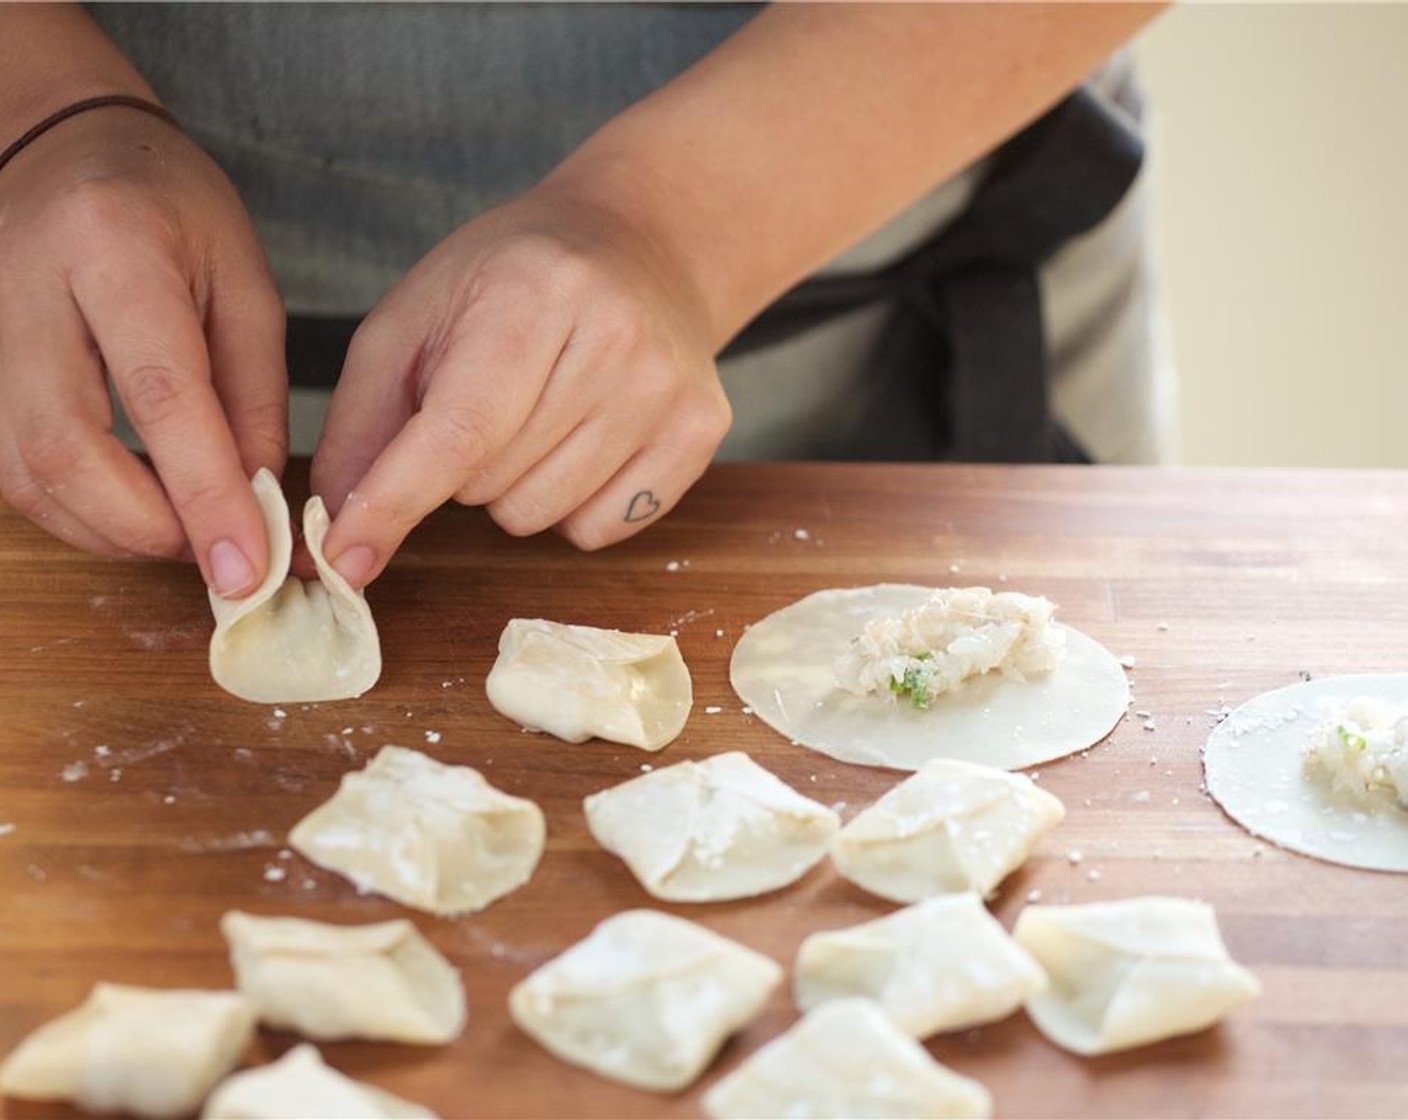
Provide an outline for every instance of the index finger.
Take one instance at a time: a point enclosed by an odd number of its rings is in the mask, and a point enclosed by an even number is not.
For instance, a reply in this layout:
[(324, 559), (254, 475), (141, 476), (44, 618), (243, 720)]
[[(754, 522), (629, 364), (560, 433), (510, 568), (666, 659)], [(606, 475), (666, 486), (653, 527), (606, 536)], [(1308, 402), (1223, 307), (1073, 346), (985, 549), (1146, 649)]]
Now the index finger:
[(234, 597), (257, 587), (266, 570), (268, 546), (261, 518), (233, 436), (212, 384), (207, 344), (191, 290), (169, 259), (159, 254), (135, 252), (127, 245), (122, 256), (109, 256), (74, 274), (72, 290), (127, 412), (144, 445), (188, 537), (207, 584), (224, 597)]
[[(429, 377), (421, 406), (377, 456), (342, 506), (323, 545), (328, 559), (352, 586), (361, 587), (379, 574), (403, 539), (422, 519), (454, 495), (471, 472), (488, 461), (518, 434), (537, 405), (565, 343), (566, 330), (533, 329), (524, 316), (497, 315), (488, 303), (470, 308)], [(361, 386), (364, 393), (375, 376), (351, 353), (339, 394)]]

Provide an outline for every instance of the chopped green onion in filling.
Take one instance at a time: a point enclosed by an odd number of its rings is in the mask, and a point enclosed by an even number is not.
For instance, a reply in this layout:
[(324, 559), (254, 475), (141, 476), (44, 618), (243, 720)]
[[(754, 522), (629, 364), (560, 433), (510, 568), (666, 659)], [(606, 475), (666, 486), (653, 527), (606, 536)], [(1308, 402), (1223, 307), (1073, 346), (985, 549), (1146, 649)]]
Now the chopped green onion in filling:
[[(918, 710), (927, 710), (931, 704), (928, 675), (920, 666), (910, 666), (905, 669), (902, 679), (891, 678), (890, 689), (896, 695), (908, 694), (913, 707)], [(927, 651), (915, 656), (914, 661), (932, 660), (932, 653)]]
[(1349, 731), (1343, 724), (1336, 725), (1336, 732), (1345, 746), (1362, 751), (1367, 749), (1367, 739), (1363, 736)]

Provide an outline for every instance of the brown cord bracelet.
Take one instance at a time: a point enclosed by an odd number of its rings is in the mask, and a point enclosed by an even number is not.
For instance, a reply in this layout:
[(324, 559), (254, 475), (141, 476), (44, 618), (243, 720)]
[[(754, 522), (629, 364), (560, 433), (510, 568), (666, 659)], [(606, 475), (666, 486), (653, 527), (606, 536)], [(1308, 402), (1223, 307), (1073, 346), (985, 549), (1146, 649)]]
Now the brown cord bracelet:
[(126, 95), (104, 95), (77, 101), (52, 114), (28, 130), (0, 153), (0, 171), (24, 149), (49, 130), (72, 117), (91, 110), (114, 106), (136, 109), (156, 116), (174, 127), (180, 127), (173, 115), (162, 106), (138, 97)]

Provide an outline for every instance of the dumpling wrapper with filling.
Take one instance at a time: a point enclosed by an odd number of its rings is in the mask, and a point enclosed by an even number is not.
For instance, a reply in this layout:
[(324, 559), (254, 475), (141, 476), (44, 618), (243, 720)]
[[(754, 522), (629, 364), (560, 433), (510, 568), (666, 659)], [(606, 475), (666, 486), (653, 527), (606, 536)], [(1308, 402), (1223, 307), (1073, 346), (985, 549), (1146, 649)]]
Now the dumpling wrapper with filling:
[(485, 683), (489, 701), (501, 714), (530, 730), (545, 731), (568, 742), (579, 743), (595, 737), (652, 751), (659, 750), (679, 735), (692, 708), (692, 680), (673, 637), (631, 633), (532, 619), (512, 619), (505, 628), (499, 640), (499, 655)]
[(663, 900), (698, 902), (744, 898), (779, 889), (797, 880), (823, 858), (840, 825), (836, 812), (799, 794), (743, 753), (735, 750), (700, 762), (686, 761), (631, 780), (586, 798), (584, 805), (590, 832), (605, 849), (621, 857), (649, 893)]
[(935, 1060), (920, 1044), (903, 1032), (871, 999), (853, 998), (824, 1003), (779, 1037), (752, 1054), (739, 1067), (716, 1083), (702, 1098), (703, 1112), (713, 1120), (754, 1120), (759, 1117), (804, 1117), (816, 1120), (852, 1120), (858, 1116), (883, 1120), (954, 1120), (992, 1116), (992, 1097), (980, 1082), (958, 1075)]
[(532, 973), (509, 993), (509, 1012), (517, 1025), (558, 1058), (623, 1084), (664, 1093), (683, 1089), (697, 1078), (729, 1036), (756, 1016), (783, 975), (775, 961), (684, 919), (646, 909), (620, 913), (600, 923), (589, 936)]
[(1356, 698), (1370, 698), (1398, 708), (1408, 708), (1408, 673), (1325, 677), (1262, 694), (1236, 709), (1212, 731), (1202, 758), (1208, 792), (1232, 819), (1253, 834), (1289, 850), (1334, 863), (1380, 871), (1408, 872), (1408, 809), (1385, 795), (1376, 809), (1334, 787), (1325, 774), (1305, 766), (1303, 750), (1320, 723), (1337, 716)]
[(1027, 998), (1046, 987), (1046, 977), (1031, 956), (1011, 939), (974, 893), (933, 898), (881, 918), (852, 927), (813, 933), (801, 945), (794, 969), (794, 989), (799, 1007), (805, 1012), (832, 1000), (856, 997), (872, 999), (906, 1032), (919, 1040), (941, 1031), (961, 1030), (1002, 1019), (1017, 1010)]
[(443, 917), (480, 910), (529, 880), (545, 848), (545, 823), (541, 810), (533, 802), (498, 791), (471, 767), (444, 765), (416, 751), (386, 745), (364, 770), (345, 774), (335, 795), (300, 821), (289, 834), (290, 845), (315, 864), (348, 877), (360, 891), (373, 891), (402, 903)]
[(172, 989), (161, 991), (99, 982), (81, 1006), (45, 1024), (22, 1041), (0, 1068), (0, 1095), (38, 1101), (70, 1101), (91, 1112), (122, 1112), (156, 1120), (192, 1114), (216, 1083), (236, 1065), (254, 1037), (255, 1011), (247, 998), (235, 992)]
[(964, 762), (941, 760), (928, 763), (849, 821), (832, 843), (832, 857), (841, 875), (867, 890), (889, 900), (906, 903), (941, 894), (969, 891), (985, 896), (1025, 861), (1038, 841), (1065, 817), (1064, 804), (1026, 776)]
[(1053, 623), (1063, 634), (1064, 656), (1050, 674), (1023, 680), (993, 672), (970, 679), (959, 688), (936, 697), (925, 711), (889, 695), (856, 695), (838, 684), (837, 665), (868, 622), (895, 617), (925, 604), (936, 592), (932, 587), (888, 584), (817, 592), (771, 614), (749, 628), (735, 647), (729, 672), (734, 690), (759, 718), (791, 740), (844, 762), (911, 770), (937, 758), (959, 759), (1014, 770), (1050, 761), (1100, 742), (1127, 711), (1129, 688), (1123, 668), (1108, 650), (1080, 631)]
[(321, 498), (314, 495), (304, 507), (304, 537), (320, 578), (306, 582), (290, 575), (292, 539), (287, 502), (274, 475), (262, 468), (251, 482), (262, 515), (269, 546), (269, 564), (264, 582), (244, 599), (230, 601), (210, 591), (210, 602), (216, 623), (209, 650), (210, 671), (217, 684), (239, 698), (260, 703), (318, 702), (358, 697), (376, 683), (381, 671), (379, 636), (364, 594), (354, 591), (325, 559), (321, 546), (331, 523)]
[(207, 1102), (200, 1120), (285, 1120), (293, 1116), (303, 1120), (435, 1120), (437, 1114), (376, 1087), (350, 1079), (325, 1063), (315, 1046), (304, 1044), (295, 1047), (274, 1063), (236, 1073), (218, 1086)]
[(464, 989), (458, 971), (405, 919), (358, 926), (337, 925), (295, 918), (264, 917), (231, 910), (221, 920), (221, 930), (229, 944), (237, 986), (255, 1003), (261, 1024), (322, 1041), (355, 1038), (417, 1044), (443, 1044), (462, 1033), (466, 1017)]
[(1261, 992), (1259, 981), (1229, 956), (1219, 932), (1212, 906), (1192, 900), (1152, 896), (1111, 902), (1064, 906), (1026, 906), (1018, 917), (1013, 937), (1037, 960), (1048, 976), (1049, 988), (1028, 999), (1027, 1011), (1042, 1033), (1059, 1046), (1084, 1056), (1118, 1051), (1205, 1029)]

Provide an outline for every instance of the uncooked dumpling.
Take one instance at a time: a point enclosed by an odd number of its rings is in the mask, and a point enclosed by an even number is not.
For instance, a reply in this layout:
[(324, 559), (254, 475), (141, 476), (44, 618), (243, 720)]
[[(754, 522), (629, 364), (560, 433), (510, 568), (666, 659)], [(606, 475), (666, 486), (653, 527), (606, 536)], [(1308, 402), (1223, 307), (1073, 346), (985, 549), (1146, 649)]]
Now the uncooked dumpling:
[(336, 794), (297, 824), (289, 835), (290, 844), (312, 862), (348, 877), (361, 891), (374, 891), (409, 906), (447, 917), (480, 909), (528, 881), (541, 856), (545, 841), (544, 815), (533, 802), (498, 791), (471, 767), (444, 765), (416, 751), (387, 745), (364, 770), (344, 775)]
[(834, 839), (832, 857), (842, 875), (869, 891), (894, 902), (912, 902), (943, 893), (974, 891), (986, 897), (1006, 876), (1024, 862), (1037, 842), (1065, 817), (1062, 802), (1022, 775), (952, 760), (930, 762), (853, 818)]
[(80, 1007), (48, 1023), (23, 1040), (0, 1068), (0, 1095), (39, 1101), (70, 1101), (91, 1112), (125, 1112), (148, 1118), (177, 1117), (193, 1113), (216, 1082), (235, 1066), (253, 1038), (256, 1012), (247, 999), (236, 992), (192, 990), (159, 990), (99, 983)]
[(531, 974), (510, 992), (509, 1009), (515, 1023), (558, 1058), (624, 1084), (665, 1093), (684, 1088), (697, 1078), (729, 1036), (754, 1017), (782, 977), (782, 969), (772, 960), (689, 921), (656, 911), (637, 910), (618, 914), (600, 923), (589, 936)]
[(403, 919), (361, 926), (336, 925), (300, 919), (263, 917), (232, 910), (222, 918), (221, 929), (231, 947), (231, 959), (238, 987), (254, 1002), (262, 1024), (320, 1040), (356, 1038), (420, 1044), (444, 1044), (461, 1034), (466, 1018), (464, 991), (459, 974), (410, 922)]
[(757, 1051), (703, 1095), (703, 1111), (713, 1120), (756, 1120), (761, 1117), (792, 1117), (813, 1120), (851, 1120), (860, 1116), (880, 1120), (954, 1120), (989, 1117), (992, 1113), (992, 1097), (979, 1082), (959, 1075), (934, 1060), (924, 1048), (892, 1022), (877, 1004), (867, 999), (853, 998), (823, 1003), (785, 1033)]
[(1032, 957), (1012, 940), (975, 894), (959, 894), (930, 899), (879, 919), (843, 929), (813, 933), (801, 945), (794, 970), (794, 989), (799, 1007), (805, 1011), (832, 1000), (856, 996), (875, 1000), (906, 1033), (921, 1039), (938, 1032), (964, 1029), (1001, 1019), (1014, 1012), (1031, 995), (1046, 988), (1046, 978)]
[(1404, 715), (1408, 708), (1408, 674), (1325, 677), (1263, 694), (1241, 706), (1213, 730), (1203, 753), (1207, 790), (1231, 817), (1249, 831), (1287, 849), (1332, 862), (1381, 871), (1408, 872), (1408, 807), (1403, 803), (1408, 786), (1408, 749)]
[(435, 1120), (435, 1113), (366, 1083), (354, 1081), (325, 1064), (316, 1048), (305, 1043), (292, 1049), (275, 1063), (234, 1074), (215, 1089), (202, 1112), (202, 1120), (337, 1120)]
[(825, 856), (829, 842), (840, 827), (834, 811), (797, 793), (742, 752), (728, 752), (700, 762), (687, 761), (649, 773), (584, 799), (589, 830), (603, 847), (622, 858), (647, 891), (658, 898), (673, 901), (715, 901), (748, 897), (783, 887), (798, 879)]
[(1145, 897), (1112, 902), (1065, 906), (1026, 906), (1019, 916), (1013, 936), (1036, 959), (1048, 976), (1050, 987), (1028, 999), (1027, 1011), (1040, 1030), (1056, 1044), (1082, 1055), (1108, 1053), (1202, 1030), (1261, 992), (1257, 978), (1230, 958), (1220, 935), (1211, 905), (1179, 898)]
[(1130, 695), (1125, 673), (1113, 654), (1085, 634), (1050, 620), (1051, 604), (1043, 599), (977, 588), (947, 589), (890, 584), (816, 592), (752, 625), (735, 646), (730, 673), (734, 690), (759, 717), (790, 739), (845, 762), (913, 770), (936, 758), (953, 758), (1014, 770), (1048, 761), (1098, 743), (1120, 721)]
[(653, 751), (663, 748), (682, 731), (692, 706), (691, 678), (673, 637), (631, 633), (531, 619), (513, 619), (507, 624), (499, 641), (499, 654), (486, 682), (487, 698), (500, 713), (528, 729), (544, 731), (575, 744), (596, 737)]
[(331, 523), (321, 498), (314, 495), (304, 507), (304, 537), (320, 578), (305, 582), (289, 574), (292, 540), (288, 507), (277, 480), (268, 470), (260, 469), (251, 482), (263, 519), (270, 550), (267, 574), (260, 586), (243, 600), (228, 600), (210, 592), (210, 601), (216, 624), (209, 651), (210, 669), (217, 684), (240, 698), (261, 703), (317, 702), (357, 697), (374, 685), (381, 672), (379, 637), (364, 595), (354, 591), (325, 559), (321, 546)]

